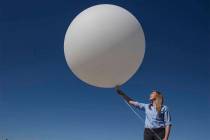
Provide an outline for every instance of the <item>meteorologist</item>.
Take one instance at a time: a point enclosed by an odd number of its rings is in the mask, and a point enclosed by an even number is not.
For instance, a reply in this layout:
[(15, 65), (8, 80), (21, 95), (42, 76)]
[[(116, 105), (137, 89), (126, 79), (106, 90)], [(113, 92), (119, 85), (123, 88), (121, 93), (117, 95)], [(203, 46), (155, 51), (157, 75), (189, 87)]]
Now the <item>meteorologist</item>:
[(115, 89), (119, 95), (123, 97), (129, 104), (144, 111), (145, 113), (145, 123), (144, 136), (144, 140), (168, 140), (171, 128), (171, 118), (170, 113), (167, 106), (163, 105), (163, 96), (161, 93), (161, 92), (155, 90), (151, 92), (149, 100), (150, 100), (150, 104), (140, 103), (134, 100), (129, 97), (121, 90), (119, 86), (116, 86)]

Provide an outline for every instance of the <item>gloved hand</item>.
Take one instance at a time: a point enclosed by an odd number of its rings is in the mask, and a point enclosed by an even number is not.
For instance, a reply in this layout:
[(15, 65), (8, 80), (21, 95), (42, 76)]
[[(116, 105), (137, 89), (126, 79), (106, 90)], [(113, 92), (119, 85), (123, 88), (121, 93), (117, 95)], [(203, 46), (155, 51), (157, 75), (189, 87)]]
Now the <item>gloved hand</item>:
[(120, 89), (120, 86), (118, 85), (114, 87), (116, 88), (115, 89), (118, 94), (122, 96), (125, 95)]
[(120, 90), (120, 86), (118, 85), (116, 85), (115, 88), (116, 92), (118, 90)]

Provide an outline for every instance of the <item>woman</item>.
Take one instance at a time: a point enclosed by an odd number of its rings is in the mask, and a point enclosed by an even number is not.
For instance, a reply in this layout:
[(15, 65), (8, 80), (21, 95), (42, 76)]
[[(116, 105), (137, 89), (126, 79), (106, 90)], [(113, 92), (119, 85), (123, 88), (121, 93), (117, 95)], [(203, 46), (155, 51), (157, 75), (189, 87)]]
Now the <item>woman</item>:
[(134, 100), (129, 97), (124, 93), (121, 91), (119, 86), (115, 86), (117, 87), (115, 88), (118, 94), (124, 98), (129, 104), (142, 110), (144, 110), (144, 111), (146, 115), (145, 123), (144, 136), (144, 140), (168, 140), (170, 132), (171, 126), (171, 119), (169, 111), (167, 107), (168, 106), (163, 105), (163, 97), (159, 91), (152, 91), (150, 95), (150, 99), (151, 103), (149, 104), (140, 103)]

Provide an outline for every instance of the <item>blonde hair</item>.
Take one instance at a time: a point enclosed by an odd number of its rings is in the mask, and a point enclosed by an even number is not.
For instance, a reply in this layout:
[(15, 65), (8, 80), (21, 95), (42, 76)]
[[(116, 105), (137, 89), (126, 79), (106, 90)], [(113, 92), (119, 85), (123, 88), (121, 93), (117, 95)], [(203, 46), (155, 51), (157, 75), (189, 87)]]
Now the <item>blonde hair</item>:
[(156, 104), (155, 105), (156, 109), (159, 114), (161, 112), (161, 110), (164, 100), (163, 95), (162, 97), (161, 92), (157, 91), (152, 91), (155, 92), (157, 94), (155, 98), (156, 99), (152, 101)]

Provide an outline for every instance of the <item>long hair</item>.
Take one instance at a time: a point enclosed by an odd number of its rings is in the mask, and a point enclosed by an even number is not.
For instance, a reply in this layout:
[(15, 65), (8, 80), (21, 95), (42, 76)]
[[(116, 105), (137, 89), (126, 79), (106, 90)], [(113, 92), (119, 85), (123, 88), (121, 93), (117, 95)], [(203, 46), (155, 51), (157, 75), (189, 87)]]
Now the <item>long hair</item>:
[(157, 112), (160, 113), (161, 111), (162, 106), (164, 101), (164, 98), (162, 94), (160, 93), (162, 92), (156, 91), (152, 91), (157, 93), (155, 100), (153, 102), (155, 105)]

